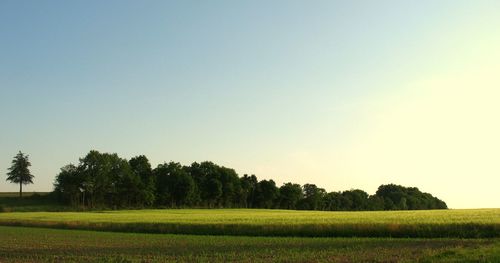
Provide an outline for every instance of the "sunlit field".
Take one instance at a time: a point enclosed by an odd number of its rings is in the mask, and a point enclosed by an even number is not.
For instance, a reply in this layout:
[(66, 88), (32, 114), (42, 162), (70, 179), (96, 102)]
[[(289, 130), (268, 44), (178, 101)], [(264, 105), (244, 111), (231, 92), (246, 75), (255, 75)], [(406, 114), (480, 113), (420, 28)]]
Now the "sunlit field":
[(36, 226), (58, 228), (83, 229), (126, 232), (163, 233), (217, 235), (276, 236), (359, 237), (442, 237), (477, 238), (500, 237), (500, 209), (446, 210), (404, 211), (356, 212), (335, 212), (247, 209), (166, 209), (164, 210), (137, 210), (115, 211), (85, 212), (22, 212), (0, 213), (0, 224), (14, 226)]

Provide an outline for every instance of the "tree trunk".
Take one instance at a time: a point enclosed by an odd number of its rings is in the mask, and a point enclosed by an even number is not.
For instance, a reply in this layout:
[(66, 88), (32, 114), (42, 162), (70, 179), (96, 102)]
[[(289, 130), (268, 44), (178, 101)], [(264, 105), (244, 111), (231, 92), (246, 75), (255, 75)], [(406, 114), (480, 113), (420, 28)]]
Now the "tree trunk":
[(20, 192), (19, 195), (21, 199), (22, 197), (22, 182), (20, 182)]

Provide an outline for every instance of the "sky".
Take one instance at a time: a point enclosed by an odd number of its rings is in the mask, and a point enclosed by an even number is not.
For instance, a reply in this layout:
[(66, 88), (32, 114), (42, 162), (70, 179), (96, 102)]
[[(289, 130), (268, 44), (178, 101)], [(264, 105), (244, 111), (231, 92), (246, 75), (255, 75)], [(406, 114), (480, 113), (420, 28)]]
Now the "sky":
[[(417, 187), (442, 199), (452, 208), (475, 208), (500, 207), (500, 1), (398, 1), (229, 1), (30, 1), (2, 0), (0, 4), (0, 173), (5, 175), (18, 150), (30, 155), (35, 184), (24, 187), (26, 191), (51, 191), (56, 174), (66, 164), (75, 163), (90, 150), (117, 153), (124, 158), (145, 154), (154, 166), (165, 161), (176, 161), (186, 165), (207, 160), (235, 169), (240, 174), (254, 174), (260, 179), (273, 179), (280, 185), (286, 182), (313, 183), (330, 191), (362, 189), (373, 195), (379, 185), (391, 183)], [(0, 191), (18, 191), (18, 185), (0, 179)]]

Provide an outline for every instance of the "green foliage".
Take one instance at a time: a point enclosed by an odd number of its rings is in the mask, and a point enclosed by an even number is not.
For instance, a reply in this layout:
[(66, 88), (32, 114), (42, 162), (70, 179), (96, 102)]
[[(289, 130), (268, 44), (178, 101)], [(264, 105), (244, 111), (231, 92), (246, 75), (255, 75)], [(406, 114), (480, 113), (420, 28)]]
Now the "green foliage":
[(83, 189), (84, 181), (84, 177), (80, 175), (77, 167), (71, 164), (70, 164), (62, 168), (61, 169), (60, 173), (57, 175), (55, 184), (54, 185), (55, 188), (54, 193), (62, 200), (74, 206), (84, 204), (84, 193)]
[(255, 200), (256, 192), (258, 181), (257, 177), (254, 175), (249, 176), (245, 173), (244, 176), (240, 178), (241, 192), (241, 203), (242, 207), (248, 208), (256, 206), (255, 205)]
[(157, 179), (157, 199), (159, 205), (174, 207), (180, 207), (187, 206), (192, 204), (195, 188), (195, 184), (193, 179), (185, 169), (179, 163), (170, 162), (158, 166), (153, 172)]
[(63, 200), (73, 205), (77, 205), (91, 208), (104, 206), (109, 207), (125, 207), (140, 206), (147, 202), (147, 189), (141, 181), (141, 178), (132, 169), (130, 165), (125, 159), (119, 158), (117, 154), (100, 153), (97, 151), (91, 151), (85, 157), (81, 159), (78, 166), (70, 164), (62, 168), (60, 173), (57, 175), (55, 185), (55, 193)]
[(303, 192), (301, 186), (298, 184), (289, 183), (285, 183), (285, 184), (281, 186), (279, 190), (280, 198), (279, 207), (283, 209), (296, 209), (297, 207), (298, 202), (303, 199)]
[(405, 187), (397, 185), (391, 184), (387, 185), (381, 185), (376, 192), (376, 196), (382, 198), (385, 202), (385, 209), (390, 210), (411, 210), (434, 209), (447, 209), (447, 204), (435, 197), (427, 193), (422, 193), (418, 188), (414, 187)]
[(321, 188), (319, 188), (314, 184), (305, 184), (303, 187), (304, 198), (300, 200), (299, 201), (298, 208), (304, 210), (323, 210), (322, 203), (326, 194), (325, 190)]
[(219, 171), (221, 186), (221, 203), (222, 207), (230, 208), (235, 207), (241, 207), (241, 203), (242, 196), (241, 198), (242, 189), (240, 180), (237, 174), (234, 169), (223, 167), (219, 167)]
[(19, 152), (12, 161), (12, 164), (7, 174), (7, 181), (14, 183), (19, 184), (20, 188), (19, 196), (22, 197), (22, 186), (28, 184), (32, 184), (34, 176), (30, 173), (29, 168), (31, 164), (27, 156), (20, 151)]
[(143, 204), (149, 206), (153, 205), (155, 201), (156, 187), (156, 178), (153, 173), (151, 165), (148, 160), (146, 156), (140, 155), (129, 160), (129, 164), (132, 170), (132, 172), (140, 178), (139, 188), (140, 194), (138, 202)]
[(276, 202), (279, 196), (279, 190), (276, 186), (275, 182), (272, 180), (263, 180), (259, 182), (258, 181), (257, 186), (255, 192), (256, 193), (255, 200), (256, 207), (263, 208), (274, 208), (274, 204), (276, 204)]
[(278, 188), (273, 180), (258, 180), (255, 175), (239, 177), (235, 170), (209, 162), (193, 163), (188, 167), (175, 162), (163, 163), (153, 169), (145, 155), (137, 156), (128, 161), (113, 154), (91, 151), (76, 165), (70, 164), (62, 168), (55, 181), (55, 192), (62, 201), (73, 206), (89, 209), (104, 208), (170, 207), (245, 208), (275, 208), (309, 210), (341, 211), (388, 210), (446, 209), (446, 203), (427, 193), (423, 193), (413, 187), (408, 188), (396, 185), (381, 185), (376, 194), (371, 196), (359, 189), (329, 193), (314, 184), (306, 184), (302, 185), (287, 183)]

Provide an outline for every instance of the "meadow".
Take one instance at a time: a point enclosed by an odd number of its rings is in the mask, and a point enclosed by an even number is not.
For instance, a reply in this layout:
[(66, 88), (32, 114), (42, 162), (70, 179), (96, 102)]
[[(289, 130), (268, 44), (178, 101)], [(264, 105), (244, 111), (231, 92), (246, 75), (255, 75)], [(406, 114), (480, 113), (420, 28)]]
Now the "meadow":
[(251, 209), (156, 209), (154, 210), (128, 210), (84, 212), (20, 212), (0, 213), (0, 225), (11, 226), (23, 226), (127, 232), (210, 235), (254, 236), (314, 237), (365, 237), (440, 238), (500, 238), (500, 209), (441, 210), (401, 211), (390, 211), (336, 212), (281, 210)]
[(0, 262), (199, 262), (465, 262), (500, 262), (500, 241), (496, 239), (424, 239), (362, 238), (316, 238), (294, 237), (253, 237), (231, 236), (166, 235), (129, 233), (120, 233), (16, 227), (1, 226), (0, 231)]
[[(0, 198), (7, 197), (12, 197), (16, 198), (19, 197), (19, 192), (0, 192)], [(47, 195), (50, 193), (48, 192), (23, 192), (23, 197), (29, 197), (35, 195), (39, 195), (44, 196), (42, 195)]]
[(69, 206), (60, 204), (49, 192), (23, 192), (23, 197), (19, 198), (19, 192), (0, 192), (0, 212), (16, 212), (39, 211), (70, 211), (76, 209)]

